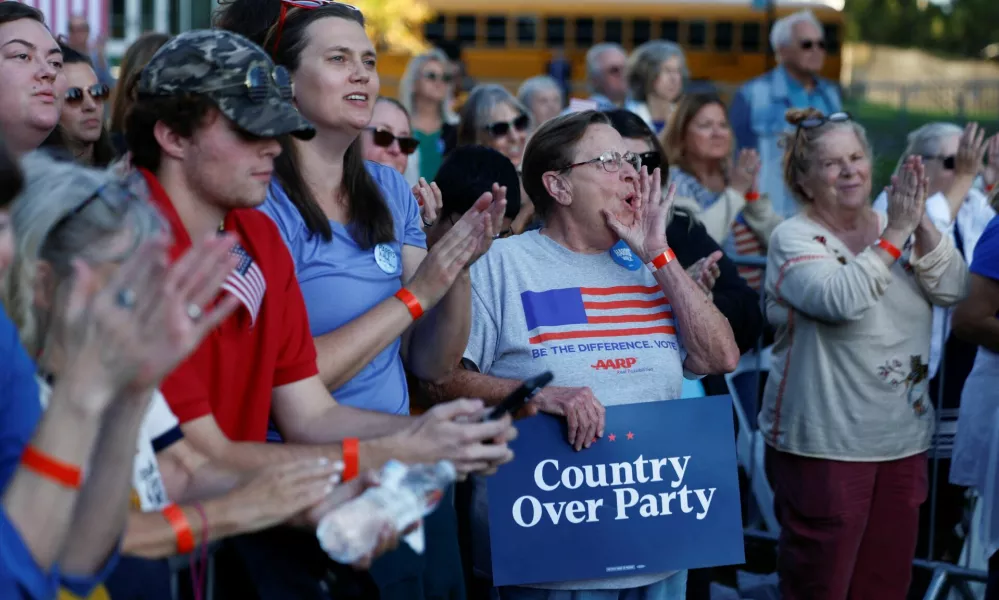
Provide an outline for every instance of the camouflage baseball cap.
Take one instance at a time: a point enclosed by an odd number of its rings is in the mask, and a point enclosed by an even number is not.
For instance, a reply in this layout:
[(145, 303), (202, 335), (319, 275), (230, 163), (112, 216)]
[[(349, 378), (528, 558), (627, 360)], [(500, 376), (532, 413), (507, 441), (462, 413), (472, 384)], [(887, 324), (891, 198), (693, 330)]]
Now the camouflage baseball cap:
[(174, 37), (158, 50), (143, 70), (138, 85), (138, 95), (159, 96), (187, 93), (203, 94), (214, 101), (222, 113), (243, 130), (255, 136), (271, 138), (290, 133), (302, 139), (312, 139), (316, 130), (291, 103), (293, 93), (289, 74), (283, 66), (276, 66), (261, 47), (240, 35), (225, 30), (193, 30)]

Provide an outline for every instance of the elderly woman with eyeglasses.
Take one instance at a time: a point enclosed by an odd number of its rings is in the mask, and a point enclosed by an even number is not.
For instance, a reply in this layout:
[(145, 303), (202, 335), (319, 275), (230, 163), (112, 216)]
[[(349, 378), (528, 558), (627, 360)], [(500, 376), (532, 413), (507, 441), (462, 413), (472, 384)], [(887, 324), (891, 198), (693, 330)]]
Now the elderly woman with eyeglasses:
[[(665, 233), (672, 195), (662, 193), (660, 170), (649, 173), (602, 112), (587, 111), (558, 117), (539, 127), (528, 144), (523, 163), (523, 181), (544, 222), (542, 229), (496, 241), (488, 253), (472, 267), (472, 328), (463, 362), (470, 370), (456, 372), (440, 387), (449, 396), (473, 389), (488, 403), (498, 403), (524, 379), (546, 369), (555, 373), (554, 383), (535, 398), (537, 409), (568, 419), (568, 442), (579, 451), (604, 434), (604, 406), (643, 401), (664, 401), (679, 398), (683, 379), (732, 371), (740, 355), (729, 323), (677, 261)], [(530, 588), (500, 587), (500, 598), (561, 598), (570, 589), (573, 597), (589, 597), (584, 591), (606, 590), (609, 595), (631, 593), (643, 598), (682, 599), (685, 595), (685, 573), (664, 572), (593, 581), (555, 582)], [(643, 368), (623, 372), (594, 370), (591, 354), (554, 352), (569, 330), (573, 338), (598, 339), (613, 335), (615, 341), (635, 343), (632, 352)], [(623, 314), (608, 308), (608, 319), (566, 321), (567, 302), (582, 305), (581, 290), (618, 290), (620, 300), (634, 300), (643, 307)], [(473, 493), (475, 544), (488, 544), (485, 488), (477, 481)], [(487, 574), (491, 569), (484, 552), (475, 556), (475, 570)], [(627, 243), (627, 252), (612, 252), (619, 239)], [(542, 316), (563, 314), (556, 324)]]
[(810, 109), (788, 111), (787, 121), (795, 128), (787, 137), (784, 162), (785, 182), (802, 206), (802, 212), (776, 227), (770, 240), (765, 284), (768, 320), (777, 327), (772, 367), (758, 424), (768, 446), (766, 463), (781, 529), (777, 563), (785, 599), (906, 598), (918, 531), (919, 508), (927, 495), (927, 454), (934, 426), (933, 410), (927, 399), (932, 307), (954, 305), (966, 295), (967, 267), (949, 237), (941, 235), (924, 210), (928, 183), (920, 158), (908, 159), (888, 191), (887, 216), (871, 208), (871, 153), (864, 130), (844, 112), (827, 116)]

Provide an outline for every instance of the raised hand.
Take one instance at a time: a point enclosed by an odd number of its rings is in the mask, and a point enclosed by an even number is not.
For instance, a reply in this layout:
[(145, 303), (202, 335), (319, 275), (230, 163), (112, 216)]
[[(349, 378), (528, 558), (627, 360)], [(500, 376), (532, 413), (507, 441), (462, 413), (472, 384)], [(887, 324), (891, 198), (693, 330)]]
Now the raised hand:
[(429, 227), (433, 225), (440, 216), (442, 208), (442, 193), (436, 183), (428, 183), (425, 178), (421, 177), (418, 184), (412, 187), (412, 192), (416, 198), (420, 208), (421, 218), (425, 227)]
[(917, 156), (907, 158), (898, 175), (892, 177), (892, 182), (888, 189), (887, 223), (886, 231), (895, 232), (903, 241), (909, 237), (920, 224), (924, 216), (927, 193), (929, 184), (921, 158)]
[(982, 166), (987, 148), (984, 130), (976, 123), (969, 123), (965, 128), (960, 140), (958, 150), (955, 157), (955, 174), (973, 177), (977, 176)]
[(476, 210), (474, 206), (429, 250), (408, 285), (409, 290), (418, 298), (423, 309), (427, 311), (438, 303), (453, 285), (456, 279), (475, 254), (488, 227), (486, 218), (481, 213), (469, 214)]
[(202, 309), (215, 298), (226, 277), (236, 263), (229, 251), (236, 241), (232, 236), (213, 236), (191, 248), (185, 256), (172, 265), (168, 265), (166, 241), (162, 238), (143, 244), (117, 271), (102, 289), (96, 290), (96, 278), (90, 266), (79, 260), (74, 262), (75, 281), (62, 310), (58, 312), (52, 330), (71, 359), (70, 369), (83, 369), (90, 377), (116, 394), (128, 391), (138, 395), (156, 388), (161, 380), (195, 349), (205, 335), (235, 309), (239, 302), (235, 298), (227, 297), (208, 310)]
[(730, 186), (737, 191), (744, 195), (755, 188), (757, 176), (760, 168), (760, 159), (756, 150), (752, 149), (744, 149), (740, 151), (730, 174)]
[(481, 202), (488, 195), (491, 200), (484, 212), (488, 226), (480, 240), (479, 245), (468, 264), (470, 266), (488, 251), (492, 243), (500, 234), (505, 213), (507, 188), (494, 182), (491, 192), (479, 197)]
[(706, 257), (701, 258), (687, 269), (687, 273), (698, 285), (710, 299), (713, 287), (720, 275), (720, 269), (717, 263), (723, 257), (723, 252), (719, 250)]
[(658, 168), (650, 175), (646, 167), (642, 167), (637, 182), (636, 199), (630, 204), (630, 209), (635, 215), (630, 225), (626, 226), (610, 211), (605, 208), (602, 212), (608, 226), (621, 239), (625, 241), (633, 252), (646, 263), (666, 250), (667, 246), (665, 233), (666, 223), (675, 193), (675, 186), (671, 185), (666, 194), (662, 194), (661, 181), (661, 174)]

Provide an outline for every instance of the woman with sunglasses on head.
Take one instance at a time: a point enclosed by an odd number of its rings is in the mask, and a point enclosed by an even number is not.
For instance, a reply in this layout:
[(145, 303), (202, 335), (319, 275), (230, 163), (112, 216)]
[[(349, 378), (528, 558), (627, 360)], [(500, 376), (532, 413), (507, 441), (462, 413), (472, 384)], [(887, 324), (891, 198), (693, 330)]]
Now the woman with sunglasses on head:
[[(756, 191), (759, 158), (754, 150), (742, 150), (733, 161), (734, 137), (726, 116), (725, 106), (719, 97), (710, 93), (695, 93), (683, 96), (672, 116), (663, 138), (671, 167), (670, 180), (676, 187), (677, 205), (688, 209), (700, 219), (713, 239), (730, 255), (760, 256), (764, 254), (770, 233), (781, 220), (774, 212), (769, 199)], [(739, 272), (757, 291), (761, 285), (763, 274), (761, 269), (740, 266)]]
[[(273, 219), (292, 254), (317, 351), (319, 376), (340, 404), (408, 416), (410, 407), (404, 367), (419, 379), (432, 382), (442, 379), (459, 363), (470, 328), (470, 285), (467, 267), (490, 248), (494, 233), (499, 231), (505, 208), (505, 189), (484, 195), (428, 253), (418, 204), (404, 178), (392, 168), (364, 161), (361, 134), (370, 122), (379, 87), (375, 49), (365, 32), (363, 14), (348, 4), (308, 0), (236, 0), (226, 5), (217, 17), (218, 25), (259, 43), (290, 73), (298, 109), (317, 129), (311, 141), (287, 140), (284, 151), (275, 161), (275, 172), (263, 210)], [(375, 563), (372, 572), (384, 597), (417, 598), (434, 590), (442, 578), (444, 587), (461, 586), (453, 507), (446, 500), (427, 521), (428, 555), (420, 559), (405, 547)], [(436, 201), (437, 187), (422, 185), (418, 190), (424, 202)]]
[[(532, 122), (529, 110), (502, 86), (494, 84), (483, 84), (473, 88), (462, 108), (457, 134), (457, 146), (480, 145), (494, 149), (508, 158), (519, 173), (528, 135), (532, 127)], [(534, 206), (522, 186), (521, 191), (521, 207), (511, 227), (513, 234), (522, 233), (530, 224), (534, 216)]]
[(887, 216), (871, 208), (871, 152), (864, 129), (845, 113), (824, 114), (812, 109), (788, 111), (787, 120), (795, 128), (785, 136), (784, 182), (802, 206), (800, 212), (774, 229), (769, 248), (765, 282), (768, 321), (777, 328), (770, 375), (767, 381), (758, 425), (767, 446), (765, 461), (781, 530), (777, 556), (782, 596), (788, 600), (862, 598), (905, 599), (910, 582), (918, 532), (919, 508), (928, 495), (927, 458), (935, 421), (928, 394), (932, 307), (954, 305), (966, 295), (968, 268), (953, 243), (934, 226), (925, 209), (928, 184), (920, 157), (909, 157), (888, 191)]
[[(394, 168), (401, 174), (405, 175), (410, 160), (419, 161), (418, 140), (412, 136), (410, 119), (405, 107), (395, 99), (379, 96), (376, 101), (371, 120), (362, 135), (365, 159)], [(424, 202), (419, 192), (420, 186), (427, 186), (426, 179), (414, 186), (413, 193), (417, 195), (424, 227), (430, 227), (437, 221), (441, 208), (441, 198), (436, 193), (428, 197), (429, 202)]]
[(100, 82), (89, 58), (65, 44), (60, 44), (64, 61), (63, 70), (68, 86), (58, 128), (49, 136), (44, 145), (66, 148), (76, 161), (89, 166), (106, 167), (114, 158), (114, 153), (104, 121), (105, 104), (110, 95), (110, 87)]
[(435, 177), (444, 155), (453, 147), (458, 119), (451, 108), (453, 104), (453, 76), (448, 57), (442, 50), (434, 49), (429, 52), (412, 58), (407, 65), (399, 85), (399, 100), (411, 116), (414, 135), (419, 142), (419, 160), (411, 161), (406, 173), (406, 179), (413, 185), (417, 184), (420, 178), (430, 181)]

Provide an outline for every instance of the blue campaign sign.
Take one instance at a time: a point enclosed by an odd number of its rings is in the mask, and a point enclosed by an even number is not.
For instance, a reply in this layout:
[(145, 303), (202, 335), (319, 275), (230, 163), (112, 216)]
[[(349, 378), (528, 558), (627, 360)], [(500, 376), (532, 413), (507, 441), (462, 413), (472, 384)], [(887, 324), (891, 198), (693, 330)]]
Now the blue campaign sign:
[(493, 578), (495, 586), (582, 580), (655, 573), (745, 562), (731, 396), (715, 396), (607, 407), (605, 436), (584, 451), (576, 452), (567, 444), (565, 420), (543, 414), (518, 422), (519, 437), (512, 443), (516, 458), (487, 480)]

